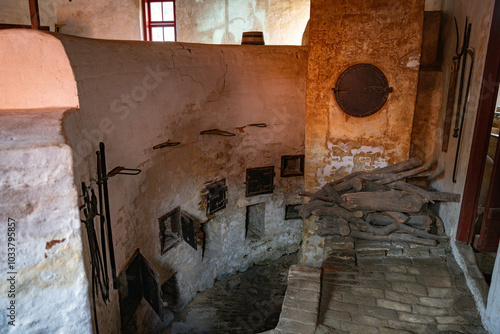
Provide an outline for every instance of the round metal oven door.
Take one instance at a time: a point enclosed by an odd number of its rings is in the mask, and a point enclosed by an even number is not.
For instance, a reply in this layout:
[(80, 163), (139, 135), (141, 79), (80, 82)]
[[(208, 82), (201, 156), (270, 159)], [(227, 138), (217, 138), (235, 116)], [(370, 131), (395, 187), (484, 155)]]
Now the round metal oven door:
[(382, 71), (374, 65), (362, 63), (350, 67), (341, 74), (338, 79), (336, 85), (333, 89), (336, 101), (342, 110), (350, 116), (359, 117), (364, 117), (372, 115), (381, 109), (386, 102), (389, 94), (393, 90), (388, 86), (388, 82)]

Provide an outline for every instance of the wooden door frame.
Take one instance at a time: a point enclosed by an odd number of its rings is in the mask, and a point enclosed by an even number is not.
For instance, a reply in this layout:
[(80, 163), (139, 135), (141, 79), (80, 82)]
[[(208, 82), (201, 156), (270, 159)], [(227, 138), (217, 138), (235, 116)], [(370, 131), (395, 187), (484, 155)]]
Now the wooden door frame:
[(471, 243), (473, 239), (474, 226), (483, 177), (490, 134), (497, 97), (500, 77), (500, 33), (500, 0), (496, 0), (494, 6), (486, 57), (481, 86), (480, 97), (469, 160), (465, 185), (462, 197), (462, 202), (456, 238), (456, 240), (467, 243)]

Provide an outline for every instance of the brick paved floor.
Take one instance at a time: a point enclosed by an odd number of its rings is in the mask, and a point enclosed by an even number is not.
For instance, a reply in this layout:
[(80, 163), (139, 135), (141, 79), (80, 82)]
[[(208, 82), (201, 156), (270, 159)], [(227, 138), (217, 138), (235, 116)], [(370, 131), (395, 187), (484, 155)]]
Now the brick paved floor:
[(468, 289), (462, 272), (452, 255), (437, 256), (433, 255), (422, 258), (390, 257), (386, 256), (370, 257), (363, 253), (356, 255), (355, 251), (338, 251), (333, 253), (324, 261), (320, 310), (317, 334), (336, 333), (374, 333), (378, 334), (395, 333), (488, 333), (483, 329), (475, 303)]

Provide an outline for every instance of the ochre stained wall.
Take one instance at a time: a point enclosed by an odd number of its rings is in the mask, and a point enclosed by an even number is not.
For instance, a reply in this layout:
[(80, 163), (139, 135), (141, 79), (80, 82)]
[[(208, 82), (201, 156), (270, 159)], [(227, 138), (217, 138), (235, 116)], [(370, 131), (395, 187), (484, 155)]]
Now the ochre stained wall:
[[(380, 0), (331, 1), (323, 0), (312, 0), (311, 6), (310, 33), (309, 37), (310, 49), (309, 53), (306, 104), (306, 167), (305, 184), (307, 190), (314, 190), (328, 182), (354, 171), (379, 167), (407, 159), (409, 155), (412, 125), (415, 106), (421, 48), (424, 7), (424, 1)], [(374, 115), (362, 118), (355, 118), (346, 115), (337, 105), (332, 90), (340, 74), (350, 66), (359, 63), (370, 63), (381, 69), (387, 78), (390, 87), (394, 89), (383, 108)], [(314, 224), (306, 221), (302, 262), (314, 264), (320, 254), (321, 240), (311, 237)]]

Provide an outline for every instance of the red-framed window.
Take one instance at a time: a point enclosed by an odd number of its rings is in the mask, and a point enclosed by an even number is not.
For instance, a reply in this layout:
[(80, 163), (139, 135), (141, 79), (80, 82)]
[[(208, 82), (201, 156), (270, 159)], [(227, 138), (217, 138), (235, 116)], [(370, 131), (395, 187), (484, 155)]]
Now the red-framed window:
[(143, 0), (143, 10), (144, 32), (144, 40), (151, 41), (176, 41), (176, 31), (175, 8), (175, 0)]

